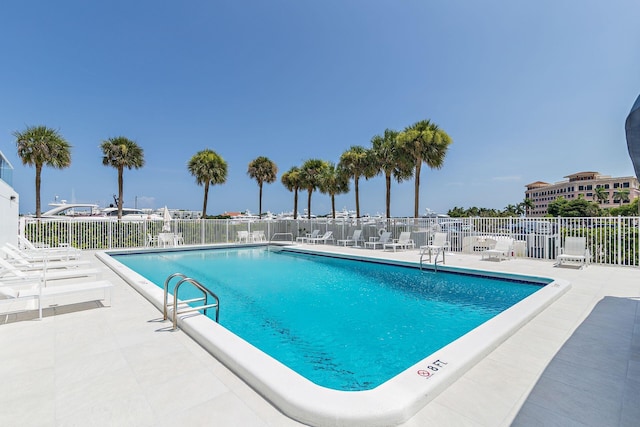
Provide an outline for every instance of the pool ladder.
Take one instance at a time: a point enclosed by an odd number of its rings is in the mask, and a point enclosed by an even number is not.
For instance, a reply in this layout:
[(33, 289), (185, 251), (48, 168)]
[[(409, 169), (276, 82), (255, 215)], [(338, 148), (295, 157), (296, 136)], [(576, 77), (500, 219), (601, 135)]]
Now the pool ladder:
[[(438, 256), (441, 251), (442, 253), (442, 260), (441, 262), (444, 266), (445, 262), (445, 252), (444, 248), (440, 249), (437, 249), (435, 255), (435, 259), (433, 264), (434, 268), (434, 271), (437, 272), (438, 270), (437, 266), (438, 264)], [(421, 251), (420, 256), (420, 269), (422, 272), (423, 268), (423, 259), (426, 254), (427, 254), (426, 251)], [(429, 249), (429, 261), (431, 261), (431, 249)]]
[[(219, 323), (219, 299), (217, 295), (196, 280), (188, 277), (181, 273), (173, 273), (165, 280), (164, 287), (164, 299), (163, 320), (167, 320), (168, 316), (169, 308), (173, 306), (172, 316), (173, 326), (173, 330), (177, 330), (177, 316), (181, 314), (203, 310), (203, 314), (206, 315), (209, 308), (215, 308), (215, 321)], [(202, 293), (201, 297), (181, 301), (178, 297), (180, 288), (183, 283), (188, 283), (192, 285)], [(175, 285), (173, 295), (173, 302), (169, 302), (169, 284), (172, 279), (177, 277), (180, 278), (179, 282)], [(191, 306), (190, 303), (195, 303), (202, 302), (202, 305)], [(209, 296), (216, 302), (209, 303)]]

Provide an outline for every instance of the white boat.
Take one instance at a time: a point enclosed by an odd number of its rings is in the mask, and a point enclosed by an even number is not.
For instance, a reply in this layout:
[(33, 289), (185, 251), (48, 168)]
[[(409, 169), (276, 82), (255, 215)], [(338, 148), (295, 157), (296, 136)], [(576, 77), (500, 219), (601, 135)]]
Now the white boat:
[[(150, 220), (154, 221), (158, 220), (160, 221), (164, 220), (162, 216), (151, 212), (146, 212), (141, 209), (132, 208), (128, 208), (122, 207), (122, 220)], [(117, 219), (118, 215), (118, 207), (110, 207), (102, 210), (101, 215), (109, 219)]]
[(101, 212), (97, 204), (79, 203), (67, 203), (63, 199), (60, 203), (55, 202), (48, 205), (53, 207), (52, 208), (41, 214), (41, 218), (62, 219), (97, 217), (101, 217)]

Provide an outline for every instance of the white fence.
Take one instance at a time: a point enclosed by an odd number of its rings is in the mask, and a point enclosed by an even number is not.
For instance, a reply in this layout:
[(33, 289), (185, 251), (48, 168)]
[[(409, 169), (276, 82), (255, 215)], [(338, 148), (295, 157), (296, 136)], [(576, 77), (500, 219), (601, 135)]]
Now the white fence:
[[(171, 232), (182, 236), (185, 245), (200, 245), (235, 242), (239, 231), (263, 231), (269, 240), (274, 236), (278, 241), (304, 235), (315, 229), (325, 232), (332, 231), (335, 239), (344, 239), (352, 235), (354, 230), (362, 228), (362, 237), (366, 240), (378, 236), (383, 229), (391, 232), (395, 238), (403, 231), (410, 231), (417, 246), (427, 244), (434, 232), (447, 232), (452, 252), (475, 253), (485, 249), (480, 243), (486, 237), (508, 236), (515, 239), (515, 256), (545, 259), (555, 259), (567, 236), (585, 236), (591, 255), (591, 263), (627, 266), (639, 266), (640, 242), (639, 227), (640, 217), (594, 217), (589, 218), (398, 218), (377, 221), (335, 220), (325, 218), (311, 219), (240, 222), (232, 220), (199, 220), (179, 219), (171, 221)], [(149, 246), (162, 230), (164, 223), (160, 221), (66, 220), (39, 220), (32, 218), (21, 218), (20, 233), (30, 240), (44, 245), (57, 246), (64, 243), (82, 249), (99, 250), (144, 247)]]

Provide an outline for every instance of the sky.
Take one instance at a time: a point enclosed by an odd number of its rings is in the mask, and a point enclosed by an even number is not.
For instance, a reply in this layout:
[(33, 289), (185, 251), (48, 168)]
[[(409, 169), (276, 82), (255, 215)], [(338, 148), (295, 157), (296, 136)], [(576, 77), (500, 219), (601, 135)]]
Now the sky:
[[(127, 207), (202, 210), (204, 190), (187, 171), (187, 160), (206, 147), (219, 153), (228, 163), (227, 182), (210, 188), (207, 214), (258, 209), (259, 187), (247, 174), (248, 163), (259, 156), (266, 156), (278, 165), (278, 181), (264, 186), (263, 211), (293, 211), (293, 195), (279, 182), (282, 173), (312, 157), (335, 162), (352, 145), (370, 146), (371, 138), (387, 129), (399, 130), (428, 118), (453, 138), (441, 170), (422, 167), (419, 209), (444, 213), (455, 206), (503, 209), (524, 199), (525, 185), (536, 181), (557, 182), (573, 172), (594, 171), (613, 176), (633, 176), (623, 124), (640, 90), (640, 3), (636, 0), (539, 0), (534, 2), (437, 0), (213, 1), (114, 0), (98, 2), (82, 0), (6, 0), (0, 6), (0, 149), (13, 165), (13, 186), (20, 195), (20, 213), (35, 212), (35, 168), (22, 164), (16, 152), (15, 132), (40, 124), (55, 129), (72, 145), (72, 165), (65, 169), (43, 168), (41, 193), (43, 208), (56, 199), (109, 205), (117, 191), (117, 170), (102, 165), (101, 141), (121, 135), (137, 142), (144, 151), (145, 167), (124, 171), (124, 202)], [(385, 212), (385, 182), (381, 176), (360, 183), (361, 212), (373, 214)], [(414, 180), (391, 184), (391, 215), (413, 216)], [(319, 215), (331, 212), (330, 196), (313, 192), (312, 212)], [(336, 198), (336, 209), (355, 209), (355, 195), (353, 190)], [(300, 192), (298, 209), (306, 208), (307, 192)]]

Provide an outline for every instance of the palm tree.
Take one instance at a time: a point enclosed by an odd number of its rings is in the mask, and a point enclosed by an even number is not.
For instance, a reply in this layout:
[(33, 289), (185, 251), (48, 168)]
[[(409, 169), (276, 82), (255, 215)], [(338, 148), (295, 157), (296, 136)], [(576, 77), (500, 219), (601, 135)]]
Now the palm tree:
[(295, 166), (291, 168), (281, 176), (281, 181), (284, 186), (290, 191), (294, 191), (294, 201), (293, 218), (297, 219), (298, 192), (301, 187), (300, 169)]
[(416, 219), (419, 215), (419, 194), (421, 166), (424, 161), (431, 169), (440, 169), (443, 165), (447, 150), (452, 141), (449, 135), (429, 120), (422, 120), (406, 128), (398, 137), (398, 138), (407, 154), (414, 160), (415, 173), (414, 216)]
[(311, 200), (313, 191), (317, 189), (320, 185), (322, 176), (325, 170), (328, 166), (328, 162), (318, 159), (310, 159), (305, 161), (300, 170), (301, 188), (305, 188), (308, 192), (308, 219), (311, 219)]
[(204, 185), (204, 195), (202, 215), (202, 219), (206, 219), (206, 214), (208, 198), (209, 185), (221, 184), (226, 182), (227, 174), (227, 164), (225, 160), (213, 150), (209, 149), (205, 149), (192, 156), (187, 165), (189, 171), (196, 179), (197, 185)]
[(335, 219), (335, 195), (348, 193), (349, 189), (349, 178), (345, 172), (332, 163), (328, 163), (321, 176), (320, 177), (320, 183), (319, 188), (320, 192), (330, 195), (332, 208), (332, 218)]
[(386, 191), (386, 217), (391, 218), (390, 208), (391, 200), (391, 180), (392, 174), (398, 183), (412, 176), (413, 162), (406, 156), (397, 139), (398, 133), (397, 131), (386, 129), (383, 136), (377, 135), (372, 138), (371, 158), (376, 174), (381, 173), (385, 175)]
[(615, 202), (619, 202), (620, 206), (621, 206), (623, 202), (628, 202), (629, 198), (630, 190), (621, 188), (617, 190), (616, 190), (613, 195), (613, 201)]
[(369, 178), (375, 176), (376, 171), (372, 168), (370, 151), (361, 146), (352, 146), (340, 156), (339, 168), (344, 171), (349, 177), (354, 179), (354, 183), (356, 203), (356, 218), (360, 218), (359, 191), (359, 179), (361, 175), (368, 179)]
[(275, 163), (266, 157), (260, 156), (249, 163), (247, 172), (249, 176), (257, 181), (259, 186), (259, 215), (261, 218), (262, 210), (262, 197), (263, 183), (272, 183), (276, 180), (278, 168)]
[(594, 190), (593, 196), (593, 200), (598, 202), (600, 204), (604, 203), (608, 198), (609, 196), (608, 190), (607, 192), (604, 187), (600, 186), (597, 186)]
[(22, 132), (15, 131), (13, 134), (16, 139), (17, 149), (17, 153), (24, 165), (35, 166), (36, 172), (35, 178), (36, 202), (36, 217), (40, 219), (41, 213), (41, 175), (43, 166), (50, 166), (58, 169), (62, 169), (70, 166), (71, 162), (71, 146), (56, 130), (43, 126), (29, 126)]
[(137, 145), (137, 143), (125, 137), (120, 136), (107, 139), (101, 143), (101, 147), (103, 154), (102, 164), (106, 166), (111, 166), (117, 169), (118, 173), (118, 219), (122, 219), (123, 195), (123, 171), (125, 167), (129, 170), (133, 168), (138, 169), (144, 165), (144, 156), (143, 149)]
[(535, 206), (535, 204), (532, 199), (528, 198), (526, 198), (518, 205), (523, 208), (524, 212), (524, 216), (526, 217)]

